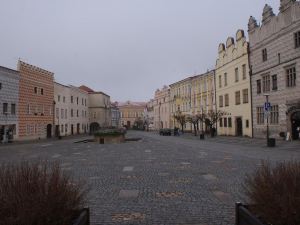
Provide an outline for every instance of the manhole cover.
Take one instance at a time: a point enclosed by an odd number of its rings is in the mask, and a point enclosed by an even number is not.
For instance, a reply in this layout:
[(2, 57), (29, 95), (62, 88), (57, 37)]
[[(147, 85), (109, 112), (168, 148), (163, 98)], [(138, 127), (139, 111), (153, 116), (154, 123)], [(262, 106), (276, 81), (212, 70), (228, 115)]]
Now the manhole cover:
[(182, 196), (183, 194), (184, 193), (180, 192), (174, 191), (176, 192), (160, 192), (156, 193), (156, 197), (161, 198), (173, 198)]
[(118, 214), (113, 214), (112, 217), (112, 221), (116, 222), (133, 221), (140, 221), (145, 219), (145, 214), (139, 213), (116, 213)]

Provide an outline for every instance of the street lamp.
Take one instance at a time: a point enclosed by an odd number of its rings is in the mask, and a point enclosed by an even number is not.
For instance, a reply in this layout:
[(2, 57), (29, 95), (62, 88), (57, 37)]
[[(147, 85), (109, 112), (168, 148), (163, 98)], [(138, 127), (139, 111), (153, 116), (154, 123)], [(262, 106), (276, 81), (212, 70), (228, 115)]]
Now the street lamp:
[(267, 93), (263, 95), (266, 97), (266, 104), (265, 108), (266, 112), (267, 116), (266, 114), (267, 124), (267, 146), (269, 142), (269, 114), (268, 109), (269, 111), (268, 107), (269, 103), (269, 94)]

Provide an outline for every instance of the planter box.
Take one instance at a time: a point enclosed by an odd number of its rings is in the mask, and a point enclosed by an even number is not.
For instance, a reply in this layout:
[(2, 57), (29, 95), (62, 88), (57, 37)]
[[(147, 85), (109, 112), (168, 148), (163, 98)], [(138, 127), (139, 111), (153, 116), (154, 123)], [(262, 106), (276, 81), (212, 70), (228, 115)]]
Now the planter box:
[(125, 142), (125, 135), (123, 134), (115, 135), (115, 134), (113, 135), (96, 135), (95, 138), (95, 142), (99, 143), (100, 144), (108, 144), (117, 143), (121, 143)]
[(84, 208), (80, 213), (77, 219), (76, 218), (72, 224), (73, 225), (90, 225), (90, 215), (89, 208)]
[(236, 209), (235, 207), (236, 212), (235, 219), (235, 225), (267, 225), (263, 223), (259, 220), (259, 219), (248, 210), (247, 206), (240, 203), (236, 203)]

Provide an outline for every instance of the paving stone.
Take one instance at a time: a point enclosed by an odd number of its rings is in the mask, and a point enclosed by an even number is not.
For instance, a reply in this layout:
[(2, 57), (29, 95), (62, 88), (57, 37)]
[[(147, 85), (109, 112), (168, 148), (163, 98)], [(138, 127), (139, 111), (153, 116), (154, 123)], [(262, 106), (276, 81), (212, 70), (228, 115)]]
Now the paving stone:
[(127, 166), (123, 168), (123, 172), (129, 172), (133, 171), (134, 167), (130, 166)]
[(139, 191), (137, 190), (121, 190), (119, 193), (119, 197), (122, 198), (137, 198), (139, 193)]
[(211, 174), (206, 174), (202, 175), (204, 179), (212, 181), (210, 180), (217, 180), (217, 177), (215, 175)]

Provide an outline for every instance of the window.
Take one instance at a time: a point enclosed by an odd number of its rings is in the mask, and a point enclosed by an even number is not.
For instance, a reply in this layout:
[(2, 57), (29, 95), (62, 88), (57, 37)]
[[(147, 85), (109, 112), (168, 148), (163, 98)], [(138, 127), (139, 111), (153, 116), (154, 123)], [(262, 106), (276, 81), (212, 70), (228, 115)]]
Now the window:
[(278, 105), (273, 105), (275, 106), (271, 106), (270, 115), (270, 123), (273, 124), (278, 124), (279, 122), (279, 114)]
[(63, 101), (65, 104), (65, 96), (63, 96)]
[(219, 96), (219, 107), (223, 107), (223, 96)]
[(58, 95), (58, 102), (60, 102), (60, 95)]
[(64, 117), (64, 109), (61, 109), (61, 119), (65, 118)]
[(16, 104), (11, 104), (11, 115), (15, 115), (16, 113)]
[(281, 62), (281, 55), (282, 54), (278, 53), (278, 64), (282, 63)]
[(248, 103), (249, 102), (248, 97), (248, 89), (244, 89), (243, 92), (243, 103)]
[(68, 131), (68, 124), (65, 124), (65, 133), (69, 132)]
[(71, 109), (71, 117), (73, 117), (73, 109)]
[(56, 108), (56, 118), (59, 119), (59, 110), (60, 109)]
[(27, 115), (30, 115), (31, 111), (30, 104), (27, 104)]
[(85, 100), (85, 107), (86, 105), (86, 98)]
[(296, 86), (296, 69), (297, 68), (294, 67), (286, 69), (286, 77), (287, 87), (291, 87)]
[(244, 81), (247, 77), (246, 72), (246, 65), (244, 65), (246, 64), (242, 65), (243, 79)]
[(229, 94), (225, 94), (224, 98), (225, 96), (225, 107), (228, 106), (229, 106)]
[(224, 76), (224, 86), (227, 86), (228, 85), (227, 78), (227, 73), (225, 73)]
[(223, 127), (223, 119), (221, 117), (219, 121), (219, 126), (222, 127)]
[(263, 91), (264, 93), (269, 92), (270, 92), (270, 75), (265, 75), (262, 77), (263, 81)]
[(76, 100), (78, 106), (79, 102), (79, 98), (78, 97), (76, 98), (77, 102)]
[(79, 117), (79, 111), (77, 109), (77, 117)]
[(37, 94), (37, 87), (34, 87), (34, 93)]
[(262, 50), (262, 58), (263, 62), (267, 61), (267, 49), (266, 48)]
[(295, 44), (295, 48), (299, 48), (300, 46), (300, 31), (299, 31), (294, 34)]
[(256, 108), (257, 116), (257, 124), (262, 125), (260, 124), (264, 124), (264, 108), (262, 107), (258, 107)]
[(240, 103), (240, 91), (236, 91), (238, 92), (235, 92), (235, 101), (236, 105), (239, 105)]
[(222, 78), (220, 74), (219, 76), (219, 88), (223, 87), (222, 86)]
[(84, 99), (82, 97), (82, 105), (84, 105)]
[(2, 83), (0, 83), (0, 91), (2, 88)]
[(232, 118), (230, 116), (228, 119), (228, 127), (232, 127)]
[(67, 119), (67, 109), (65, 109), (65, 119)]
[(43, 89), (42, 87), (40, 91), (41, 95), (43, 95), (44, 94)]
[(62, 123), (61, 128), (61, 133), (63, 133), (64, 129), (64, 125)]
[(239, 73), (238, 68), (235, 68), (235, 82), (238, 82), (239, 80)]
[(278, 89), (277, 82), (277, 75), (272, 75), (272, 90), (277, 90)]
[(227, 118), (224, 118), (224, 127), (227, 127)]
[(257, 80), (257, 94), (261, 94), (261, 80), (259, 80), (261, 79)]
[(73, 103), (73, 96), (71, 96), (71, 103)]
[(249, 128), (249, 120), (246, 120), (246, 128)]
[(3, 103), (3, 114), (8, 114), (8, 103)]

